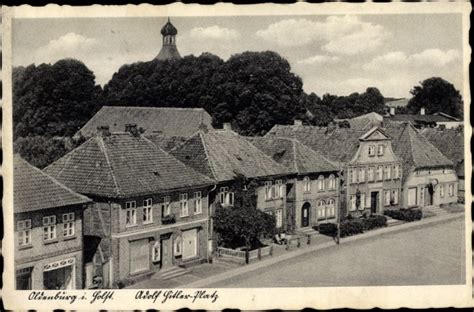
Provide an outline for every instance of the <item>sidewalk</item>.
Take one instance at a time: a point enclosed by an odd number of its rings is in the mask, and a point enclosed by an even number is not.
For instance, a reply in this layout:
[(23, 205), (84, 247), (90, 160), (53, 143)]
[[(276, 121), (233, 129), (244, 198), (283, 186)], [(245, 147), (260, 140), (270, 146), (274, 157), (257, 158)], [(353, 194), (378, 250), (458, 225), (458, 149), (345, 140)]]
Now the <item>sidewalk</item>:
[[(258, 270), (265, 267), (300, 256), (301, 255), (312, 252), (329, 248), (337, 248), (337, 246), (333, 239), (329, 238), (329, 241), (314, 245), (307, 245), (308, 247), (297, 248), (284, 252), (279, 252), (272, 257), (267, 258), (255, 263), (243, 266), (200, 280), (179, 286), (181, 288), (202, 288), (208, 285), (232, 278), (236, 276)], [(391, 234), (412, 229), (421, 227), (427, 225), (431, 225), (450, 221), (451, 220), (459, 218), (464, 218), (464, 213), (453, 213), (437, 217), (432, 217), (418, 221), (405, 223), (400, 225), (373, 230), (365, 233), (344, 238), (339, 241), (341, 245), (355, 241), (362, 240), (376, 236)]]
[[(286, 246), (273, 244), (273, 256), (264, 258), (259, 261), (256, 260), (248, 265), (240, 265), (219, 261), (212, 264), (204, 264), (190, 268), (191, 272), (170, 280), (148, 279), (129, 286), (126, 288), (141, 289), (166, 288), (199, 288), (237, 276), (246, 273), (250, 272), (315, 251), (331, 248), (338, 248), (333, 238), (321, 234), (317, 234), (312, 236), (310, 245), (307, 244), (307, 238), (303, 237), (300, 241), (300, 248), (296, 247), (296, 243), (292, 243), (289, 250), (286, 250)], [(394, 226), (376, 229), (360, 234), (340, 239), (340, 245), (377, 236), (390, 234), (430, 225), (449, 221), (458, 218), (464, 217), (464, 213), (450, 213), (445, 215), (431, 217), (413, 222), (409, 222)]]

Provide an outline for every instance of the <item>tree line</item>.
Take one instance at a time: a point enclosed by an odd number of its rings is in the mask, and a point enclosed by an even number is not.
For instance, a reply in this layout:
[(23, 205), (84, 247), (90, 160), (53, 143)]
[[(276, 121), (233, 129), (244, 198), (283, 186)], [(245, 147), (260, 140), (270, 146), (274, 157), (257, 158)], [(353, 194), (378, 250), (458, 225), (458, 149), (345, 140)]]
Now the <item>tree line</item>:
[[(13, 68), (13, 111), (15, 151), (38, 167), (43, 167), (60, 157), (82, 141), (71, 137), (103, 106), (188, 107), (202, 107), (212, 116), (214, 126), (220, 128), (224, 122), (230, 122), (235, 130), (242, 135), (263, 135), (276, 124), (291, 124), (296, 119), (301, 119), (307, 124), (325, 126), (335, 118), (349, 118), (370, 112), (384, 113), (384, 97), (377, 88), (368, 88), (364, 93), (354, 93), (348, 96), (306, 94), (303, 90), (303, 83), (300, 77), (293, 73), (287, 60), (273, 51), (247, 52), (233, 55), (226, 61), (210, 53), (204, 53), (199, 56), (186, 56), (178, 60), (141, 62), (123, 65), (103, 88), (95, 83), (94, 73), (78, 60), (65, 59), (52, 64), (31, 65)], [(462, 98), (452, 84), (440, 78), (431, 78), (430, 82), (413, 88), (413, 96), (407, 109), (414, 111), (423, 106), (427, 108), (427, 112), (443, 111), (456, 117), (462, 116)]]

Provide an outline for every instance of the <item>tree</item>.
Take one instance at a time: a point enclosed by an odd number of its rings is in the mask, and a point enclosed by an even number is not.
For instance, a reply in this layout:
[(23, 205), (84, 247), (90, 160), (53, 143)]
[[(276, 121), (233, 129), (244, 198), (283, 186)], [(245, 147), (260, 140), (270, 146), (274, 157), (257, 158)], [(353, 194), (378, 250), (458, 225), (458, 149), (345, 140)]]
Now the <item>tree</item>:
[(14, 153), (19, 153), (21, 157), (33, 165), (41, 169), (45, 167), (60, 158), (73, 149), (83, 143), (85, 139), (81, 137), (73, 139), (68, 137), (63, 137), (30, 136), (26, 137), (20, 137), (15, 140), (14, 145)]
[[(256, 181), (250, 181), (246, 186), (245, 190), (237, 192), (234, 207), (224, 207), (218, 204), (213, 217), (214, 230), (217, 235), (219, 245), (228, 248), (235, 248), (245, 246), (248, 251), (261, 245), (259, 239), (265, 235), (273, 235), (275, 230), (275, 217), (256, 209)], [(237, 189), (243, 185), (237, 181)]]
[(423, 106), (426, 110), (426, 113), (431, 114), (441, 112), (445, 113), (454, 117), (461, 118), (463, 117), (463, 101), (460, 93), (450, 82), (438, 77), (433, 77), (420, 82), (420, 86), (415, 86), (410, 92), (413, 96), (408, 103), (407, 108), (413, 113), (418, 113)]
[(101, 88), (95, 84), (95, 76), (82, 62), (71, 59), (59, 60), (54, 65), (42, 64), (38, 66), (32, 65), (25, 68), (14, 69), (13, 76), (13, 108), (14, 138), (40, 135), (51, 136), (71, 136), (89, 120), (98, 108), (97, 99)]

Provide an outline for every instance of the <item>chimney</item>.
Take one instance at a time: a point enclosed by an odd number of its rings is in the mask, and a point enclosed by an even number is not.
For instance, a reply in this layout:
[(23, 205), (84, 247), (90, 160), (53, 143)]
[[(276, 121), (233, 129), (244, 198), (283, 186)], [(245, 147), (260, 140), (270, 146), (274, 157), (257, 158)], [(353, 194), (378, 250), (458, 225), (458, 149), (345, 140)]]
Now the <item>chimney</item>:
[(393, 116), (395, 115), (395, 107), (390, 107), (390, 115)]
[(111, 135), (110, 131), (109, 126), (98, 126), (97, 129), (97, 134), (100, 136), (104, 137), (109, 136)]
[(139, 134), (138, 127), (137, 129), (137, 124), (126, 124), (125, 127), (125, 132), (127, 132), (133, 135), (134, 136), (138, 136)]
[(201, 123), (198, 128), (200, 130), (204, 132), (205, 133), (207, 133), (209, 130), (206, 124), (202, 123)]
[(294, 121), (294, 125), (297, 126), (302, 126), (302, 120), (296, 119)]
[(232, 131), (232, 129), (231, 124), (227, 122), (228, 123), (223, 123), (223, 129), (226, 131)]
[(420, 110), (420, 115), (425, 115), (425, 109), (423, 106)]

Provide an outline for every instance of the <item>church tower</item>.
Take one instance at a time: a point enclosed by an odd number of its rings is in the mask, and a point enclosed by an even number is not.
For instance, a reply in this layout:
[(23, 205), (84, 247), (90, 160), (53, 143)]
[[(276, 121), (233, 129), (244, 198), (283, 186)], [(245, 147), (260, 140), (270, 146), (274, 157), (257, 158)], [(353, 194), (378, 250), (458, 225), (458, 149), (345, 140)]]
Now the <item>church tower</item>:
[(162, 43), (162, 47), (159, 53), (155, 59), (161, 60), (180, 59), (181, 57), (177, 49), (176, 44), (176, 36), (178, 32), (176, 28), (172, 25), (169, 18), (168, 19), (167, 23), (162, 27), (161, 32), (163, 39)]

